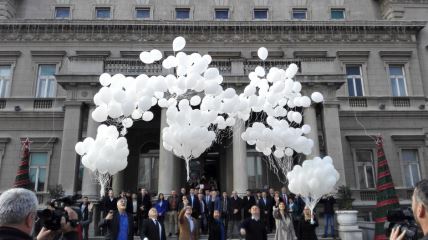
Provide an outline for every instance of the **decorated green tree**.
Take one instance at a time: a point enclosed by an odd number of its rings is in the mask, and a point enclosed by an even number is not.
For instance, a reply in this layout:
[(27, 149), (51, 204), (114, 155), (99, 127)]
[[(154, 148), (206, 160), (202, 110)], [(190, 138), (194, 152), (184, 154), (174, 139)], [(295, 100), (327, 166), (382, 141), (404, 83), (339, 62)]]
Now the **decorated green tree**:
[(394, 209), (399, 208), (399, 201), (395, 189), (391, 175), (389, 169), (388, 162), (385, 155), (383, 147), (383, 140), (381, 136), (376, 138), (377, 152), (377, 165), (378, 169), (377, 176), (377, 202), (375, 214), (375, 220), (376, 224), (375, 233), (375, 240), (384, 240), (388, 239), (385, 234), (384, 225), (387, 219), (387, 211)]
[(22, 147), (22, 156), (15, 180), (14, 187), (24, 188), (32, 190), (31, 189), (31, 184), (29, 176), (29, 167), (30, 147), (31, 141), (27, 137), (25, 141), (21, 141)]

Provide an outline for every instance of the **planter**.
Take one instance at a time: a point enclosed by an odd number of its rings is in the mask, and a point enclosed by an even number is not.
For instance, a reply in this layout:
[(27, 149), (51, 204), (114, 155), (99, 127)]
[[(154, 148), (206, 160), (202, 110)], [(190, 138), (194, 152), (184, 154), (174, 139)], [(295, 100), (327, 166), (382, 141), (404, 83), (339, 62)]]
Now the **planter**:
[(340, 210), (336, 211), (337, 216), (337, 220), (340, 227), (346, 227), (357, 226), (357, 217), (358, 211), (354, 210)]

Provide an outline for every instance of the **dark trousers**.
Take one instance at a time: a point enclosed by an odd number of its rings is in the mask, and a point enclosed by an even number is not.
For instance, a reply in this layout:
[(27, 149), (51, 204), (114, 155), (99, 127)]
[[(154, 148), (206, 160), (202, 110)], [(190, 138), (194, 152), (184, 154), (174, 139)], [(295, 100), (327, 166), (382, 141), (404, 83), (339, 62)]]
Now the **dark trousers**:
[(89, 225), (85, 225), (87, 226), (82, 226), (82, 228), (83, 240), (88, 240), (89, 238), (88, 232), (89, 228)]
[(227, 232), (229, 220), (229, 214), (226, 212), (222, 212), (222, 221), (224, 225), (224, 231), (226, 234), (227, 237)]

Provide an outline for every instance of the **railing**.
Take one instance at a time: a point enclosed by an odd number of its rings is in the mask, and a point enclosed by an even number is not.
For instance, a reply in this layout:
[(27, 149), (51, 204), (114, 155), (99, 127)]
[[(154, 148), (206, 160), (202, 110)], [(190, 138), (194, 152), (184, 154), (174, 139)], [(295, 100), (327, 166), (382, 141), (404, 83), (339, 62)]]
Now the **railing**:
[(51, 99), (35, 99), (34, 102), (34, 106), (33, 104), (34, 109), (50, 109), (52, 108), (53, 100)]
[(143, 63), (138, 59), (108, 59), (104, 61), (104, 72), (107, 72), (111, 74), (121, 73), (125, 75), (137, 75), (141, 74), (152, 75), (158, 75), (162, 74), (162, 66), (161, 62), (157, 62), (152, 64), (147, 65)]
[(376, 201), (376, 191), (365, 191), (363, 190), (359, 192), (360, 198), (363, 201)]
[(406, 97), (395, 97), (391, 100), (393, 101), (393, 105), (396, 107), (410, 107), (410, 99)]
[(298, 67), (298, 72), (301, 72), (301, 63), (300, 61), (286, 60), (275, 60), (269, 61), (251, 60), (247, 60), (244, 64), (244, 74), (247, 75), (251, 72), (254, 71), (257, 66), (261, 66), (265, 68), (267, 72), (267, 70), (273, 67), (276, 67), (282, 69), (286, 69), (291, 63), (295, 63)]
[(230, 75), (232, 71), (231, 70), (231, 62), (226, 60), (224, 61), (219, 60), (215, 60), (210, 63), (210, 67), (215, 67), (219, 69), (220, 73), (220, 74), (225, 75)]
[[(358, 205), (361, 204), (365, 205), (369, 203), (372, 204), (377, 201), (377, 193), (376, 189), (352, 189), (352, 198), (355, 199), (354, 204)], [(406, 203), (410, 202), (412, 198), (413, 193), (413, 189), (411, 188), (407, 188), (397, 187), (396, 189), (396, 193), (401, 203)]]
[(366, 108), (367, 106), (367, 99), (365, 98), (358, 97), (354, 98), (349, 98), (349, 105), (351, 108), (358, 107), (362, 107)]
[(0, 102), (0, 109), (4, 109), (6, 106), (6, 100), (5, 99), (1, 99)]

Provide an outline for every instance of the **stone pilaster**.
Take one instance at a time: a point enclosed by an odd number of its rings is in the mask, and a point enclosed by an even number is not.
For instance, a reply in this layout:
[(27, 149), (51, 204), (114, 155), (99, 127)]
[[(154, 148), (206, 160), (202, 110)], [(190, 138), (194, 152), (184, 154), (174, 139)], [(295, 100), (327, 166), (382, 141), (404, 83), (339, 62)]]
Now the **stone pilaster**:
[(319, 146), (318, 131), (316, 115), (316, 111), (313, 105), (308, 108), (305, 108), (303, 118), (304, 116), (304, 123), (309, 125), (311, 128), (311, 132), (306, 136), (309, 138), (313, 140), (314, 141), (314, 145), (311, 154), (307, 156), (307, 159), (312, 159), (317, 156), (319, 156)]
[(76, 189), (77, 174), (79, 167), (79, 162), (77, 153), (75, 151), (75, 144), (80, 140), (81, 132), (81, 122), (82, 106), (82, 102), (74, 101), (68, 101), (64, 103), (65, 107), (65, 111), (63, 132), (61, 152), (61, 156), (59, 170), (59, 184), (61, 184), (64, 190), (66, 195), (75, 193)]
[(248, 187), (247, 159), (247, 155), (246, 142), (242, 140), (241, 135), (245, 128), (244, 123), (238, 121), (235, 125), (233, 129), (233, 190), (236, 190), (240, 194), (244, 194)]
[(166, 109), (163, 108), (161, 111), (161, 117), (160, 136), (159, 151), (159, 155), (158, 190), (159, 193), (169, 194), (171, 190), (178, 190), (179, 186), (178, 187), (179, 181), (180, 176), (177, 170), (179, 169), (179, 165), (177, 161), (183, 161), (180, 159), (176, 159), (172, 152), (166, 150), (163, 146), (163, 136), (162, 132), (163, 128), (167, 127), (166, 118)]

